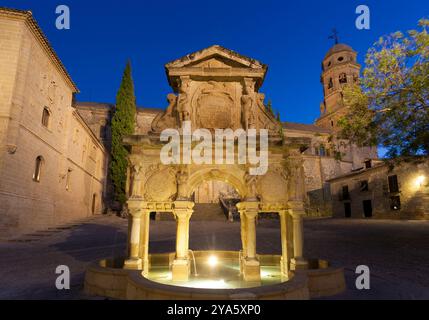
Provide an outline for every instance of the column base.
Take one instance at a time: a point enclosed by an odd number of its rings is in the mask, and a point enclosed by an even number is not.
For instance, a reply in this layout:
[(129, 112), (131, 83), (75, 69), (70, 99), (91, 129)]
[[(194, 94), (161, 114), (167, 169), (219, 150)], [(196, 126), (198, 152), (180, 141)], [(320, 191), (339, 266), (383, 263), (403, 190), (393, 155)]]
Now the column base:
[(243, 259), (242, 270), (243, 268), (243, 277), (245, 281), (254, 282), (260, 282), (261, 280), (260, 269), (260, 265), (259, 261), (255, 259), (249, 260)]
[(138, 258), (133, 258), (125, 260), (124, 265), (124, 269), (137, 270), (141, 270), (142, 268), (142, 259)]
[(289, 279), (289, 267), (286, 261), (286, 265), (282, 256), (280, 259), (280, 265), (282, 281), (285, 281)]
[(182, 260), (176, 259), (173, 261), (172, 268), (172, 280), (175, 281), (186, 281), (189, 279), (190, 269), (190, 265), (189, 260)]
[(290, 266), (291, 270), (297, 270), (308, 269), (308, 261), (303, 258), (292, 258), (291, 261)]
[(147, 259), (143, 260), (142, 261), (142, 267), (143, 273), (142, 271), (143, 276), (147, 276), (149, 272), (149, 260)]

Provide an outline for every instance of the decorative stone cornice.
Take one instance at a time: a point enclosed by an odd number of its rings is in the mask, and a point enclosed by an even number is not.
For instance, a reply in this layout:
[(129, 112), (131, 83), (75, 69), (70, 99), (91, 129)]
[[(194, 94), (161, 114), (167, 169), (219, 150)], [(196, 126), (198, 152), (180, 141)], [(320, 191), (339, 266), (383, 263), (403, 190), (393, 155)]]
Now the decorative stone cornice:
[(39, 42), (61, 74), (63, 75), (66, 80), (73, 89), (76, 94), (79, 90), (74, 82), (56, 53), (52, 47), (49, 41), (39, 26), (37, 22), (34, 18), (31, 11), (20, 10), (0, 7), (0, 16), (6, 17), (12, 19), (25, 21), (30, 30)]

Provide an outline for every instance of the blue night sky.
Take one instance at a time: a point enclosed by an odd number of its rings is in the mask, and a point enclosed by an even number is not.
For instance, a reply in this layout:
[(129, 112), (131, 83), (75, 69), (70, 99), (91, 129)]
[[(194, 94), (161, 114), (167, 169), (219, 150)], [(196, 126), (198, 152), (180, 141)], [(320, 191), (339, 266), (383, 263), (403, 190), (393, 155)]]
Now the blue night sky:
[[(129, 57), (132, 62), (137, 101), (139, 106), (165, 108), (167, 95), (171, 91), (166, 80), (164, 64), (170, 61), (214, 44), (218, 44), (268, 64), (269, 68), (265, 83), (261, 89), (272, 102), (274, 109), (280, 111), (282, 120), (311, 123), (319, 116), (319, 105), (322, 98), (322, 88), (320, 84), (321, 60), (333, 43), (328, 37), (333, 27), (338, 28), (340, 41), (351, 45), (359, 54), (359, 62), (362, 63), (367, 49), (382, 35), (395, 31), (415, 28), (418, 20), (423, 17), (429, 17), (429, 0), (381, 0), (371, 1), (367, 0), (295, 1), (235, 1), (231, 0), (201, 1), (133, 1), (129, 0), (113, 1), (77, 1), (49, 0), (39, 1), (1, 0), (0, 5), (12, 8), (31, 10), (36, 19), (81, 91), (77, 98), (81, 101), (114, 102), (126, 61)], [(55, 7), (61, 4), (69, 5), (71, 13), (71, 30), (57, 30), (55, 26)], [(360, 4), (368, 5), (371, 11), (371, 30), (357, 30), (355, 26), (355, 9)]]

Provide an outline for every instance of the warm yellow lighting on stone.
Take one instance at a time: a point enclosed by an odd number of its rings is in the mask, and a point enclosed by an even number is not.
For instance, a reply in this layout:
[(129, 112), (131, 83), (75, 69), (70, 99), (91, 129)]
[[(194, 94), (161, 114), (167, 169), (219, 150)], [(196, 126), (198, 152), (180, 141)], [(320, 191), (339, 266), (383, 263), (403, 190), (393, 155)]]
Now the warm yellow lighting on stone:
[(422, 187), (425, 180), (425, 176), (421, 175), (417, 177), (415, 181), (416, 185), (416, 186), (421, 188)]
[(211, 255), (208, 259), (208, 264), (212, 267), (213, 267), (217, 266), (218, 262), (218, 257), (214, 255)]

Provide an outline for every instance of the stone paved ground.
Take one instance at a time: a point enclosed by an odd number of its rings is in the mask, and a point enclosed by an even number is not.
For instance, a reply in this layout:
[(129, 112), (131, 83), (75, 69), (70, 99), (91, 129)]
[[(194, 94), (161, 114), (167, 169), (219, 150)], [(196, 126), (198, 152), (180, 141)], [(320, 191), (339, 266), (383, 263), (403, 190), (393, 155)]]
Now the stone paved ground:
[[(346, 269), (346, 278), (349, 290), (334, 299), (380, 299), (384, 298), (399, 299), (429, 299), (429, 221), (397, 221), (314, 219), (305, 221), (305, 253), (307, 257), (317, 257), (330, 260), (334, 265), (343, 265)], [(73, 299), (90, 298), (82, 295), (82, 285), (86, 266), (92, 261), (105, 257), (121, 255), (125, 249), (126, 233), (127, 229), (126, 220), (110, 216), (102, 216), (81, 223), (73, 227), (44, 233), (30, 242), (0, 242), (0, 299)], [(230, 223), (219, 221), (195, 221), (191, 224), (190, 249), (240, 249), (239, 223)], [(152, 252), (164, 252), (174, 250), (175, 233), (175, 221), (151, 221), (150, 243)], [(262, 220), (257, 226), (257, 247), (259, 253), (280, 253), (280, 235), (277, 220)], [(71, 291), (59, 291), (55, 289), (55, 267), (61, 264), (69, 266), (72, 274)], [(354, 290), (355, 268), (361, 264), (369, 265), (371, 272), (371, 289), (363, 291)]]

